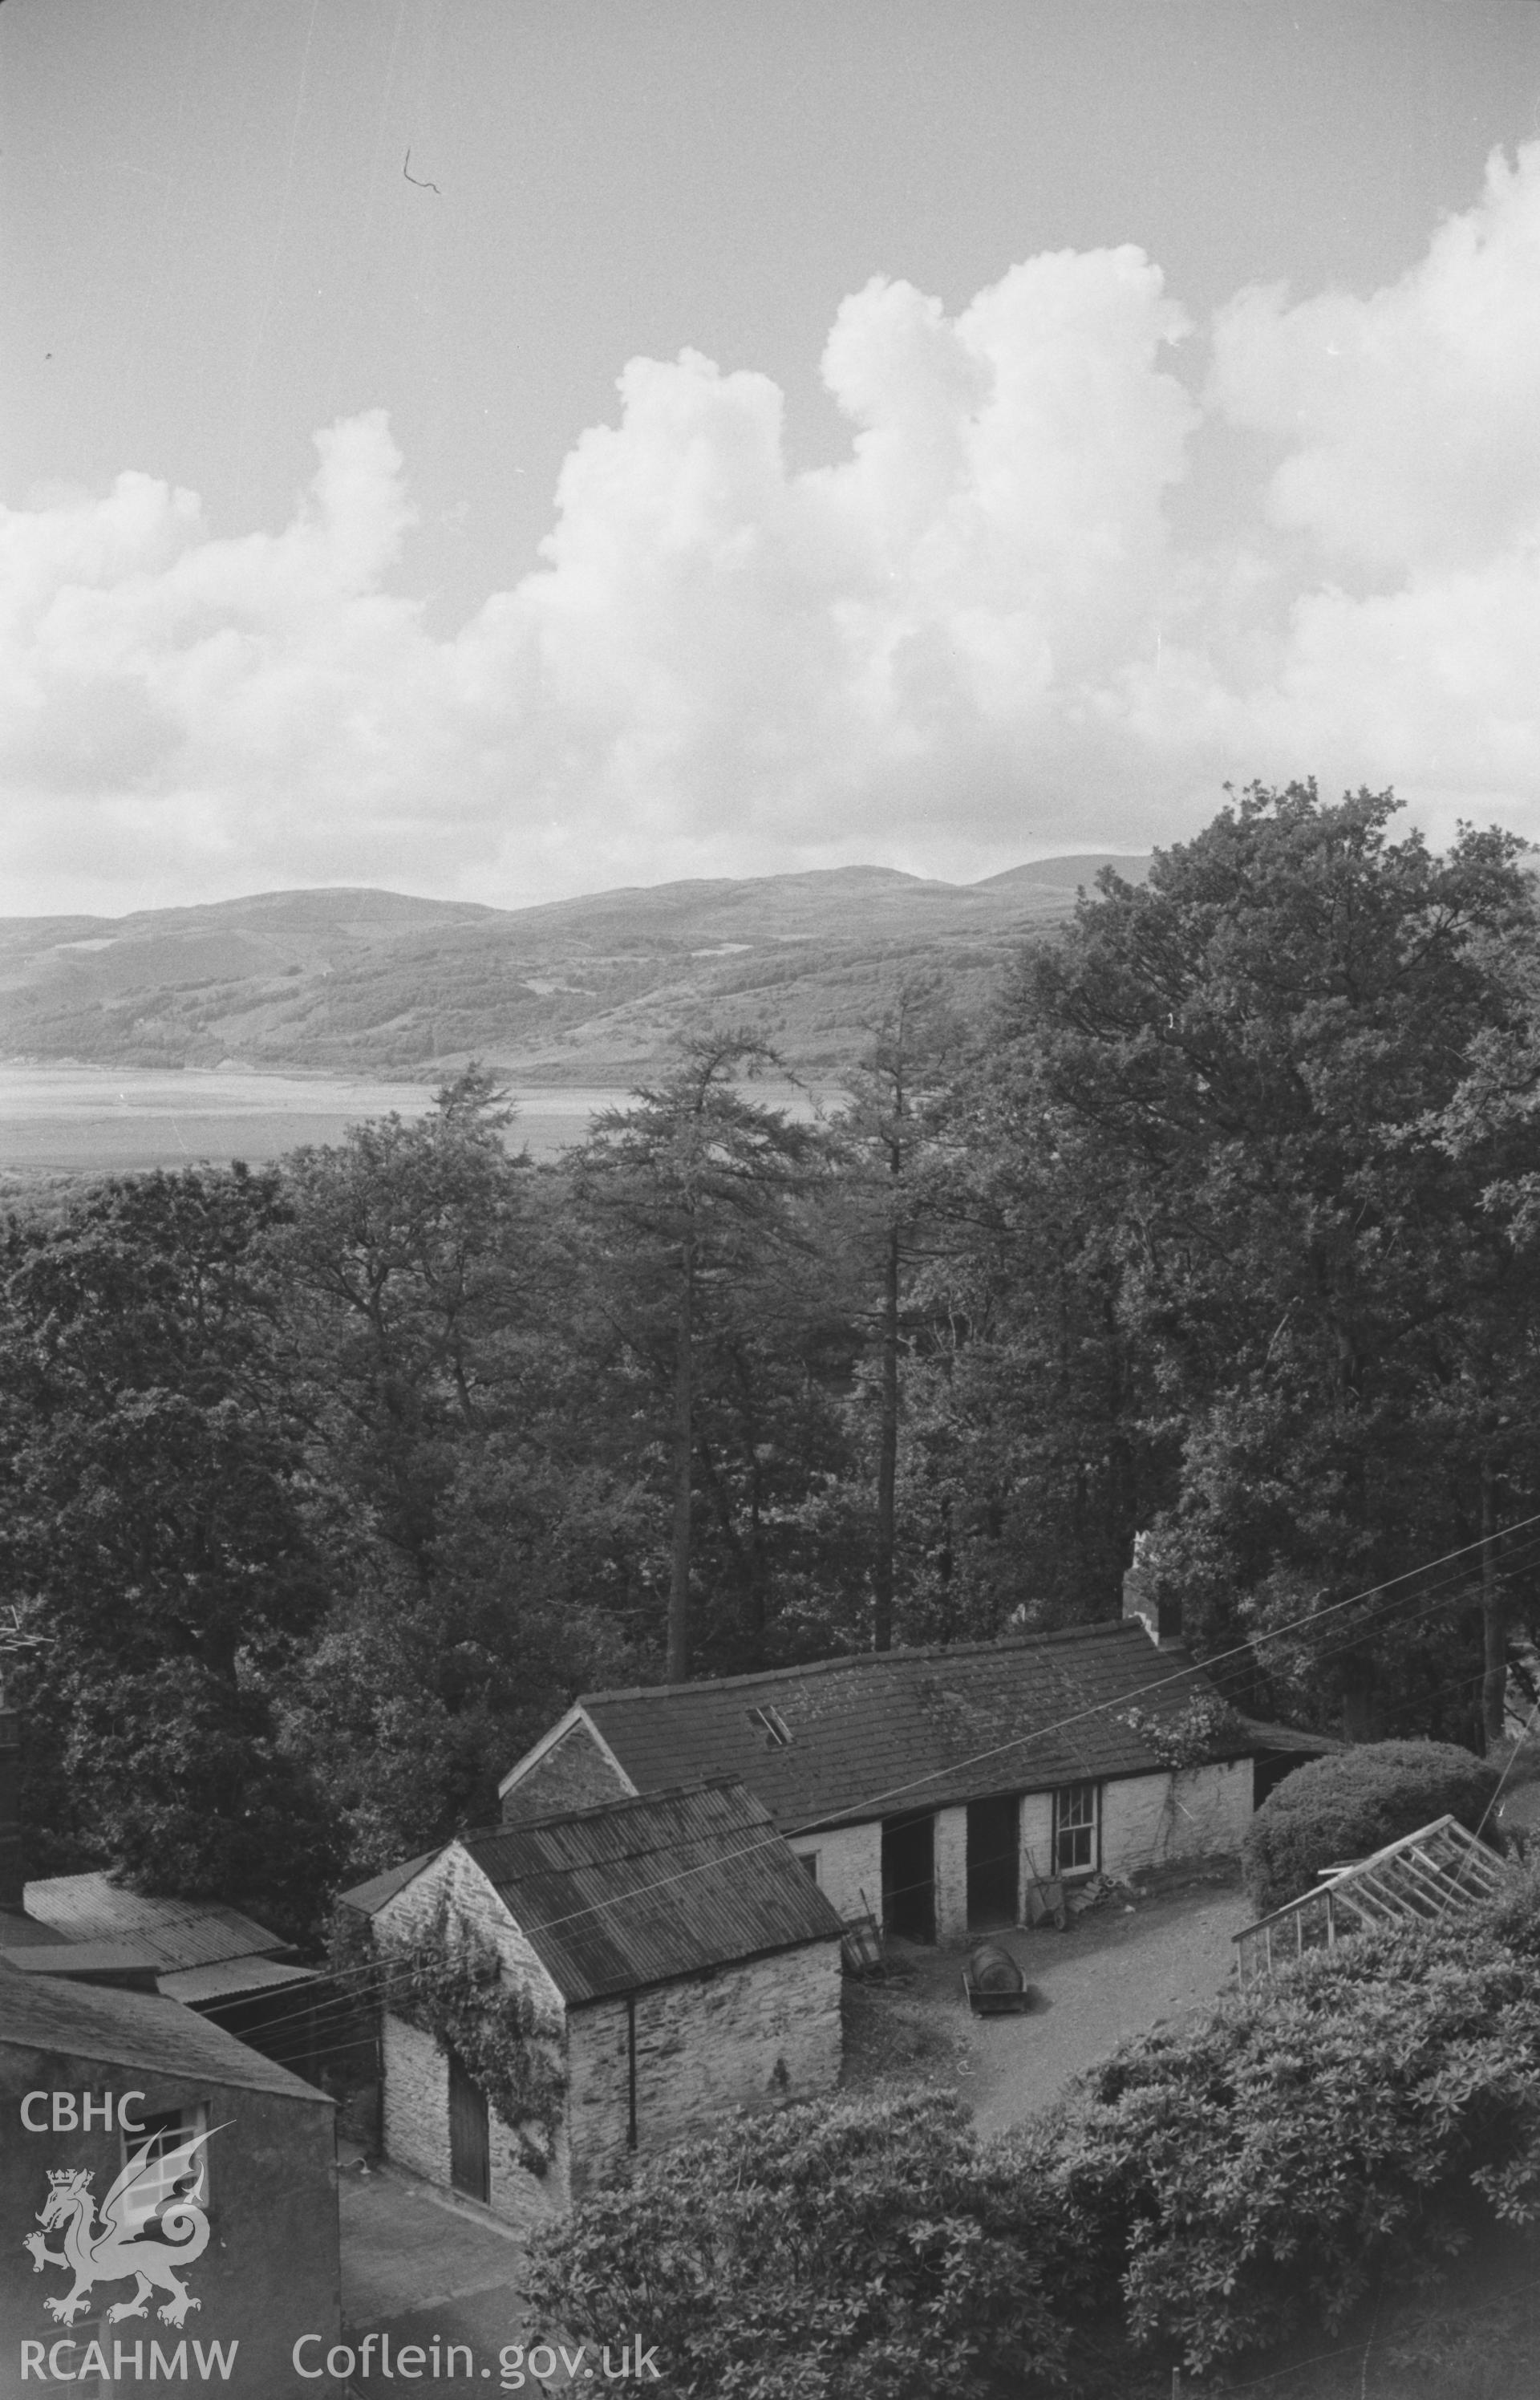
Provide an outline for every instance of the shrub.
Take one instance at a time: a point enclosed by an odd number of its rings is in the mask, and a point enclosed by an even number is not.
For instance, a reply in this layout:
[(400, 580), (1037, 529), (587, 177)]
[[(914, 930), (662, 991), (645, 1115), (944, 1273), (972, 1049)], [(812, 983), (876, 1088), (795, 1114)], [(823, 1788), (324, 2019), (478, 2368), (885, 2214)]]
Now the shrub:
[(1193, 2371), (1311, 2330), (1334, 2330), (1375, 2284), (1423, 2281), (1496, 2218), (1517, 2225), (1540, 2217), (1540, 1879), (1516, 1877), (1504, 1898), (1476, 1919), (1356, 1939), (1333, 1954), (1315, 1954), (1258, 1992), (1226, 2003), (1192, 2028), (1139, 2038), (1090, 2075), (1043, 2127), (1008, 2138), (999, 2153), (1019, 2185), (1036, 2187), (1039, 2220), (1052, 2227), (1064, 2257), (1083, 2262), (1078, 2293), (1055, 2274), (1054, 2286), (1091, 2324), (1123, 2309), (1133, 2341), (1179, 2351)]
[(1313, 1762), (1292, 1772), (1257, 1811), (1245, 1839), (1243, 1857), (1248, 1891), (1259, 1915), (1265, 1915), (1315, 1886), (1319, 1869), (1367, 1855), (1447, 1813), (1475, 1832), (1495, 1794), (1499, 1779), (1494, 1768), (1456, 1745), (1423, 1740), (1398, 1740), (1365, 1745)]
[(603, 2342), (620, 2325), (645, 2325), (672, 2393), (716, 2400), (919, 2400), (937, 2391), (1041, 2393), (1062, 2381), (1065, 2340), (1003, 2182), (982, 2170), (958, 2101), (930, 2092), (895, 2099), (843, 2098), (736, 2120), (720, 2134), (660, 2156), (625, 2186), (590, 2198), (536, 2244), (531, 2298), (577, 2335)]
[(662, 2155), (623, 2187), (588, 2200), (538, 2247), (532, 2301), (576, 2335), (603, 2342), (620, 2325), (644, 2326), (673, 2392), (707, 2400), (917, 2400), (933, 2393), (1126, 2394), (1162, 2354), (1199, 2373), (1309, 2333), (1334, 2332), (1372, 2289), (1434, 2285), (1442, 2265), (1503, 2224), (1540, 2222), (1540, 1869), (1510, 1874), (1497, 1901), (1460, 1920), (1352, 1939), (1186, 2025), (1129, 2041), (1040, 2121), (982, 2148), (972, 2143), (959, 2104), (944, 2095), (839, 2100), (739, 2121), (713, 2139)]

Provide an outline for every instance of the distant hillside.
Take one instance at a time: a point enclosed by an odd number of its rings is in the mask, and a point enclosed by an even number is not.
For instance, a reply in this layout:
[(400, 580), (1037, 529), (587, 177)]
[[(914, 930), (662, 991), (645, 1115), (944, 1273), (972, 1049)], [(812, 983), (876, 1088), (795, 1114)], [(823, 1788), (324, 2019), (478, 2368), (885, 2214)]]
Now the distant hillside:
[(702, 1015), (761, 1026), (798, 1070), (827, 1077), (852, 1061), (900, 973), (934, 967), (966, 1009), (983, 1004), (1021, 940), (1061, 924), (1102, 865), (1141, 881), (1148, 861), (1098, 854), (1040, 861), (967, 886), (864, 866), (741, 880), (696, 880), (609, 892), (514, 911), (368, 890), (296, 891), (127, 918), (0, 919), (0, 1057), (162, 1067), (245, 1063), (266, 1068), (427, 1079), (474, 1054), (530, 1083), (624, 1084), (651, 1069), (679, 1028)]

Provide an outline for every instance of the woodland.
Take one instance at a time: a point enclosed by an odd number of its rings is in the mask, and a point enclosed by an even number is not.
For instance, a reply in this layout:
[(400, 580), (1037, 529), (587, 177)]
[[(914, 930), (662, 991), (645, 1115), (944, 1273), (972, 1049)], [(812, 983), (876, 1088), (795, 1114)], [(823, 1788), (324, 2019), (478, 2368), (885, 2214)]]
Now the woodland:
[(419, 1123), (388, 1116), (279, 1165), (73, 1182), (13, 1208), (0, 1237), (0, 1592), (9, 1690), (23, 1711), (29, 1849), (35, 1874), (114, 1861), (144, 1887), (231, 1901), (304, 1939), (341, 1886), (494, 1813), (496, 1778), (579, 1691), (906, 1644), (974, 1641), (1116, 1615), (1131, 1565), (1238, 1702), (1274, 1718), (1368, 1738), (1434, 1736), (1480, 1752), (1497, 1734), (1540, 1604), (1540, 915), (1519, 840), (1467, 826), (1441, 855), (1398, 824), (1393, 795), (1246, 790), (1135, 886), (1109, 868), (1067, 925), (1022, 943), (988, 1007), (964, 1016), (937, 978), (897, 963), (838, 1111), (796, 1123), (756, 1092), (784, 1070), (761, 1026), (705, 1018), (680, 1030), (666, 1068), (552, 1164), (524, 1158), (496, 1075), (470, 1062)]

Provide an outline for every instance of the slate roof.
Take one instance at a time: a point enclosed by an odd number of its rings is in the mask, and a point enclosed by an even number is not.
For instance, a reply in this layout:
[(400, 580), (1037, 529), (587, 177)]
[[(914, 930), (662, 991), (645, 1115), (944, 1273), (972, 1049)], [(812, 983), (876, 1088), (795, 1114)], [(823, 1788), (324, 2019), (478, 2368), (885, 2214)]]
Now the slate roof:
[(463, 1847), (484, 1873), (568, 2002), (575, 2004), (626, 1993), (751, 1957), (841, 1937), (841, 1920), (784, 1842), (759, 1802), (732, 1780), (720, 1781), (460, 1836)]
[[(806, 1831), (1002, 1793), (1162, 1772), (1162, 1761), (1120, 1715), (1135, 1704), (1156, 1722), (1174, 1719), (1195, 1695), (1217, 1697), (1209, 1680), (1179, 1644), (1156, 1649), (1138, 1620), (1114, 1621), (986, 1643), (862, 1655), (727, 1679), (593, 1694), (578, 1702), (639, 1791), (658, 1790), (686, 1778), (735, 1776), (750, 1788), (784, 1831)], [(1242, 1725), (1215, 1746), (1218, 1757), (1250, 1755), (1270, 1745)], [(750, 1711), (774, 1710), (790, 1739), (781, 1747)]]
[(151, 1955), (160, 1971), (174, 1971), (223, 1959), (281, 1951), (285, 1946), (279, 1937), (227, 1904), (157, 1898), (128, 1889), (102, 1873), (92, 1872), (34, 1881), (26, 1886), (25, 1902), (28, 1914), (72, 1942), (129, 1942)]
[(331, 2099), (174, 1999), (73, 1982), (55, 1976), (19, 1972), (12, 1962), (0, 1956), (0, 2044), (170, 2076), (188, 2082), (251, 2090), (333, 2107)]
[(372, 1915), (440, 1854), (430, 1850), (386, 1871), (338, 1895), (339, 1901), (367, 1915)]

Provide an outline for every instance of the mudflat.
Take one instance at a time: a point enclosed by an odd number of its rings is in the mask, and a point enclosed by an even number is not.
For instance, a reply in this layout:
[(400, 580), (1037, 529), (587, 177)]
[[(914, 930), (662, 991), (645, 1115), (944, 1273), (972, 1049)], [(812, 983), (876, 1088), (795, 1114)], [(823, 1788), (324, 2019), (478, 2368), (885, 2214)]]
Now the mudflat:
[[(349, 1125), (394, 1112), (413, 1120), (431, 1106), (431, 1084), (279, 1074), (238, 1068), (169, 1070), (0, 1062), (0, 1166), (63, 1173), (109, 1172), (241, 1158), (253, 1165), (270, 1161), (303, 1144), (334, 1143)], [(536, 1088), (512, 1095), (520, 1110), (510, 1134), (511, 1144), (546, 1158), (582, 1138), (593, 1116), (605, 1106), (624, 1102), (624, 1093), (573, 1086)]]

